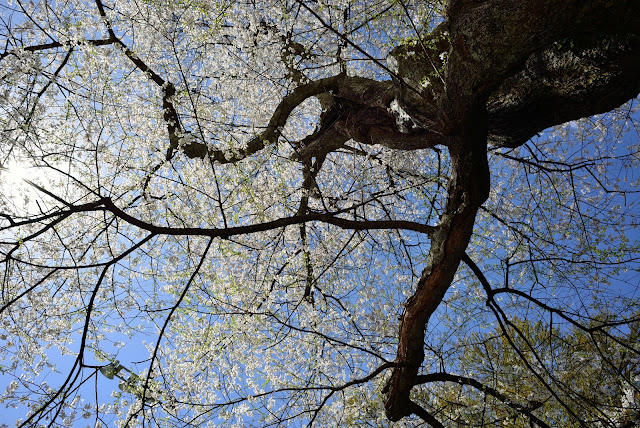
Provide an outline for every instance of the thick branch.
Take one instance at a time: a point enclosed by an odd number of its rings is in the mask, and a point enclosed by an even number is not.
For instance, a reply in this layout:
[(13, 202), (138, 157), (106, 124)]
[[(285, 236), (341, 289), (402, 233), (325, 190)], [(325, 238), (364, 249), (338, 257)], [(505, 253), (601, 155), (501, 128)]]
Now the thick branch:
[[(575, 58), (559, 68), (564, 80), (552, 81), (542, 93), (526, 92), (525, 78), (518, 76), (528, 63), (532, 68), (537, 57), (544, 64), (534, 77), (542, 83), (555, 62), (544, 57), (544, 53), (557, 41), (583, 33), (604, 37), (615, 28), (624, 34), (636, 31), (640, 10), (626, 2), (613, 3), (605, 0), (590, 2), (558, 0), (523, 2), (517, 0), (471, 1), (451, 1), (449, 19), (450, 43), (449, 58), (444, 71), (444, 93), (435, 95), (443, 122), (442, 133), (452, 136), (446, 144), (451, 152), (453, 177), (450, 182), (445, 210), (433, 235), (427, 264), (413, 294), (405, 305), (399, 331), (397, 361), (404, 365), (395, 369), (384, 390), (386, 394), (385, 409), (389, 419), (395, 421), (414, 413), (409, 396), (424, 356), (424, 334), (427, 322), (439, 305), (452, 281), (472, 234), (477, 210), (488, 195), (489, 179), (486, 152), (489, 123), (495, 133), (492, 140), (522, 141), (532, 129), (540, 130), (555, 124), (555, 120), (569, 120), (571, 115), (589, 115), (635, 96), (637, 88), (637, 44), (632, 43), (617, 62), (613, 58), (620, 46), (604, 51), (601, 58)], [(548, 102), (564, 100), (557, 109), (545, 114), (524, 132), (525, 137), (515, 135), (513, 128), (499, 128), (501, 114), (508, 118), (521, 110), (524, 121), (526, 107), (535, 107), (538, 98)], [(509, 108), (511, 92), (521, 87), (523, 92), (522, 104), (514, 103), (519, 108)], [(593, 90), (593, 98), (586, 98), (587, 106), (571, 111), (584, 93)], [(617, 70), (622, 69), (614, 78), (599, 75), (602, 70)], [(585, 83), (591, 79), (606, 90), (599, 92)], [(584, 70), (584, 64), (604, 64), (599, 68)], [(424, 107), (413, 103), (412, 108), (430, 111), (426, 101)], [(485, 111), (490, 95), (497, 94), (490, 102), (491, 111)], [(408, 111), (412, 117), (419, 117), (422, 112)], [(623, 90), (613, 88), (628, 80)], [(611, 89), (615, 95), (602, 97)], [(504, 83), (516, 76), (510, 84)]]
[(427, 264), (413, 294), (406, 302), (400, 325), (398, 348), (396, 362), (401, 363), (402, 367), (395, 368), (384, 390), (386, 394), (385, 406), (387, 417), (394, 422), (413, 413), (410, 397), (410, 392), (424, 358), (424, 334), (427, 323), (441, 302), (453, 279), (471, 237), (478, 208), (488, 198), (489, 186), (489, 175), (486, 154), (486, 114), (481, 108), (477, 108), (464, 117), (460, 135), (449, 143), (452, 161), (453, 175), (450, 180), (447, 203), (439, 224), (433, 234)]
[[(180, 228), (154, 225), (134, 217), (119, 208), (108, 198), (104, 198), (101, 202), (108, 211), (127, 222), (141, 229), (157, 234), (180, 236), (203, 236), (227, 238), (233, 236), (262, 232), (292, 225), (316, 221), (331, 224), (341, 228), (358, 230), (375, 229), (398, 229), (409, 230), (429, 234), (433, 232), (433, 228), (430, 226), (408, 221), (389, 220), (357, 221), (336, 217), (340, 213), (346, 212), (347, 210), (334, 213), (311, 213), (281, 218), (275, 220), (244, 226), (238, 226), (223, 228), (213, 228), (209, 229), (196, 227), (188, 227)], [(99, 206), (92, 210), (99, 210)]]
[(278, 140), (291, 112), (299, 105), (309, 98), (320, 94), (339, 91), (341, 85), (347, 76), (339, 75), (314, 81), (298, 87), (290, 94), (284, 97), (277, 107), (263, 132), (250, 140), (246, 145), (246, 147), (233, 153), (226, 153), (220, 149), (209, 150), (209, 156), (212, 161), (217, 161), (221, 163), (234, 163), (263, 149), (267, 143), (274, 143)]
[(584, 1), (580, 0), (537, 0), (524, 2), (520, 0), (492, 0), (479, 2), (474, 0), (456, 0), (449, 3), (449, 25), (452, 48), (446, 70), (447, 93), (443, 105), (446, 109), (464, 108), (477, 102), (484, 102), (505, 80), (521, 71), (529, 57), (548, 48), (557, 42), (569, 38), (587, 38), (598, 39), (610, 34), (634, 34), (640, 25), (640, 11), (635, 0), (619, 0), (614, 2), (607, 0)]
[(428, 423), (432, 428), (444, 428), (444, 425), (430, 413), (425, 409), (416, 403), (411, 400), (410, 407), (411, 413), (416, 415), (421, 418), (424, 422)]
[(489, 139), (491, 144), (510, 147), (517, 147), (545, 128), (573, 120), (610, 111), (640, 93), (640, 37), (633, 35), (615, 35), (595, 40), (566, 39), (528, 58), (524, 67), (519, 73), (505, 80), (489, 100)]

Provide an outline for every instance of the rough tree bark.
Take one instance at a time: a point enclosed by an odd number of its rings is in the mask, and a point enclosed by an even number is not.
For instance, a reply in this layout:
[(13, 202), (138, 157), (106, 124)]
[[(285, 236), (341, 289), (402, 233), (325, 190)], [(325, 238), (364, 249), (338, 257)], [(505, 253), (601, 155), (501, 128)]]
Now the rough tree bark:
[(542, 0), (538, 1), (504, 0), (451, 0), (448, 9), (447, 20), (420, 41), (398, 47), (390, 53), (389, 64), (396, 76), (393, 82), (377, 82), (345, 76), (331, 88), (332, 98), (341, 101), (330, 104), (333, 111), (324, 113), (317, 131), (303, 142), (302, 157), (322, 157), (352, 138), (364, 143), (377, 143), (408, 150), (443, 145), (450, 151), (452, 167), (446, 206), (433, 233), (427, 264), (413, 294), (405, 304), (398, 337), (397, 364), (384, 390), (387, 417), (394, 422), (415, 413), (434, 425), (437, 421), (409, 399), (424, 357), (423, 343), (426, 325), (450, 286), (471, 237), (477, 211), (489, 195), (490, 183), (487, 149), (488, 145), (516, 147), (547, 127), (613, 109), (640, 93), (640, 5), (633, 1)]

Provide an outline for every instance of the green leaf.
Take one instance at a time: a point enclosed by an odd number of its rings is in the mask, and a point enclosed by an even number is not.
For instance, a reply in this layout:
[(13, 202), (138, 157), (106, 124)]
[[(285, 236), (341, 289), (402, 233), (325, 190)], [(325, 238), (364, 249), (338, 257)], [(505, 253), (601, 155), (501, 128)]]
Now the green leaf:
[(122, 369), (123, 368), (119, 363), (117, 360), (105, 366), (100, 368), (100, 372), (106, 377), (109, 379), (113, 379)]

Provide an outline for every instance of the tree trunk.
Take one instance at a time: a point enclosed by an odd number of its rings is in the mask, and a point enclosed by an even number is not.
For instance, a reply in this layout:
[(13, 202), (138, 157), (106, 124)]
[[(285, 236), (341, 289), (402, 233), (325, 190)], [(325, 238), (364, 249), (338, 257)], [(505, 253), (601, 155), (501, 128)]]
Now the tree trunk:
[(412, 405), (409, 396), (424, 358), (424, 339), (425, 329), (430, 317), (437, 309), (452, 281), (467, 247), (472, 234), (476, 214), (480, 206), (487, 198), (489, 193), (490, 181), (486, 150), (487, 132), (487, 114), (482, 105), (470, 112), (462, 122), (461, 133), (452, 137), (449, 143), (453, 173), (448, 188), (448, 197), (445, 210), (432, 237), (427, 266), (424, 270), (413, 295), (406, 302), (400, 326), (398, 348), (396, 361), (400, 366), (395, 368), (384, 390), (386, 394), (385, 405), (387, 416), (393, 422), (411, 414)]

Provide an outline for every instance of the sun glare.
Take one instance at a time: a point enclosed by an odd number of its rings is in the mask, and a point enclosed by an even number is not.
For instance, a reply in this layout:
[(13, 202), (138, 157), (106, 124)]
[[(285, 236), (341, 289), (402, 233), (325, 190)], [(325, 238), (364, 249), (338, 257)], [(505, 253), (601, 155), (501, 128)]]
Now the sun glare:
[(29, 179), (30, 168), (24, 164), (14, 162), (10, 162), (6, 167), (4, 173), (8, 182), (17, 183), (15, 184), (23, 183), (25, 179)]
[(29, 210), (33, 208), (34, 200), (37, 199), (38, 190), (28, 182), (32, 182), (41, 185), (43, 184), (45, 175), (42, 169), (38, 168), (26, 163), (11, 160), (3, 165), (0, 169), (0, 194), (2, 198), (12, 206)]
[(13, 190), (17, 187), (29, 186), (25, 180), (33, 181), (37, 181), (37, 179), (41, 174), (36, 167), (34, 167), (27, 163), (14, 160), (10, 160), (4, 164), (0, 170), (0, 176), (3, 187), (10, 185), (11, 189), (2, 189), (6, 191)]

